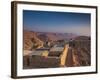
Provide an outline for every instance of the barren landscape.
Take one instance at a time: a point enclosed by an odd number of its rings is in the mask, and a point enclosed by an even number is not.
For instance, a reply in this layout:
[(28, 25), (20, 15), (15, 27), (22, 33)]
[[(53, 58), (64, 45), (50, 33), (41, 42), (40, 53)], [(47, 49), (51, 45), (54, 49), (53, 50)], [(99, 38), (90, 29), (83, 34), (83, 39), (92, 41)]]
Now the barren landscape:
[(82, 13), (66, 12), (62, 12), (56, 11), (58, 12), (50, 11), (37, 11), (27, 10), (23, 10), (23, 53), (23, 68), (25, 69), (44, 68), (48, 68), (67, 67), (76, 67), (87, 66), (91, 66), (91, 15), (88, 13)]
[[(49, 33), (45, 32), (46, 33), (42, 32), (37, 32), (24, 30), (24, 52), (26, 52), (22, 55), (24, 55), (24, 68), (41, 68), (58, 67), (67, 67), (84, 66), (89, 66), (91, 65), (91, 61), (89, 60), (91, 60), (90, 47), (90, 37), (86, 36), (79, 36), (74, 34), (68, 33), (57, 33), (47, 32)], [(31, 55), (31, 59), (30, 61), (30, 57)]]

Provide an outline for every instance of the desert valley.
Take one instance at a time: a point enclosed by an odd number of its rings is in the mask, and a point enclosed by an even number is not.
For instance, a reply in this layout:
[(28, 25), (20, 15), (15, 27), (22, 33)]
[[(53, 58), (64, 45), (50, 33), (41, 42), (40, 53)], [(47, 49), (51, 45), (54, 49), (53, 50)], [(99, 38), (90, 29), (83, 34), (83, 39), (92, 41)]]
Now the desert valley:
[(40, 32), (24, 30), (23, 33), (23, 41), (24, 39), (23, 46), (23, 51), (24, 49), (23, 58), (23, 68), (25, 69), (42, 68), (48, 68), (65, 67), (75, 67), (86, 66), (90, 66), (91, 64), (91, 47), (90, 49), (91, 40), (90, 36), (83, 36), (70, 33), (64, 33), (48, 32)]

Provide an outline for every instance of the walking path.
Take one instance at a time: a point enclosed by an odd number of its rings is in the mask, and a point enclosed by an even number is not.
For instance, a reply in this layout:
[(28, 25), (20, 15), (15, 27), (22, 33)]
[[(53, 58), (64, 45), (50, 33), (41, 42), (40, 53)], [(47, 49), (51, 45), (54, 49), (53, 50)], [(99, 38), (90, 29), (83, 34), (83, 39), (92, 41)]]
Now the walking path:
[(66, 64), (67, 67), (72, 67), (73, 65), (73, 59), (72, 48), (69, 47), (68, 54), (67, 52)]
[(60, 67), (61, 66), (65, 66), (65, 64), (67, 56), (69, 45), (67, 43), (64, 47), (64, 49), (60, 57), (61, 57)]

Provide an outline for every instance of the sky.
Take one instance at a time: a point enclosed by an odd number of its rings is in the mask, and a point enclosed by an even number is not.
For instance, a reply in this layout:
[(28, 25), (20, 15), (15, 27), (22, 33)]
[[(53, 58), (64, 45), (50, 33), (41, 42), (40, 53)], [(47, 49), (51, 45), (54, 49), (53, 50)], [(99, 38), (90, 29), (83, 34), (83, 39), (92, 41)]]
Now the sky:
[(43, 11), (23, 10), (23, 25), (25, 30), (28, 30), (40, 32), (54, 32), (58, 33), (56, 32), (61, 33), (73, 33), (79, 35), (90, 36), (91, 32), (90, 34), (91, 30), (91, 15), (88, 13), (79, 13), (63, 12), (59, 12)]

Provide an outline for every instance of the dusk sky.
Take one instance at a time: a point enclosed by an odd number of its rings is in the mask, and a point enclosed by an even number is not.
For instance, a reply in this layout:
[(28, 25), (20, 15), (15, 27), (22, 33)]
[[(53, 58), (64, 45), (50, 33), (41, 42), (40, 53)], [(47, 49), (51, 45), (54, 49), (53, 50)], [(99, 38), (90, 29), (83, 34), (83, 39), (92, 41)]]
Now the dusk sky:
[(63, 12), (59, 12), (43, 11), (35, 11), (27, 10), (23, 10), (23, 21), (24, 29), (27, 30), (42, 32), (51, 32), (66, 33), (73, 33), (78, 35), (82, 35), (89, 36), (91, 33), (90, 34), (91, 30), (91, 20), (90, 22), (91, 18), (91, 15), (87, 13), (77, 13)]

